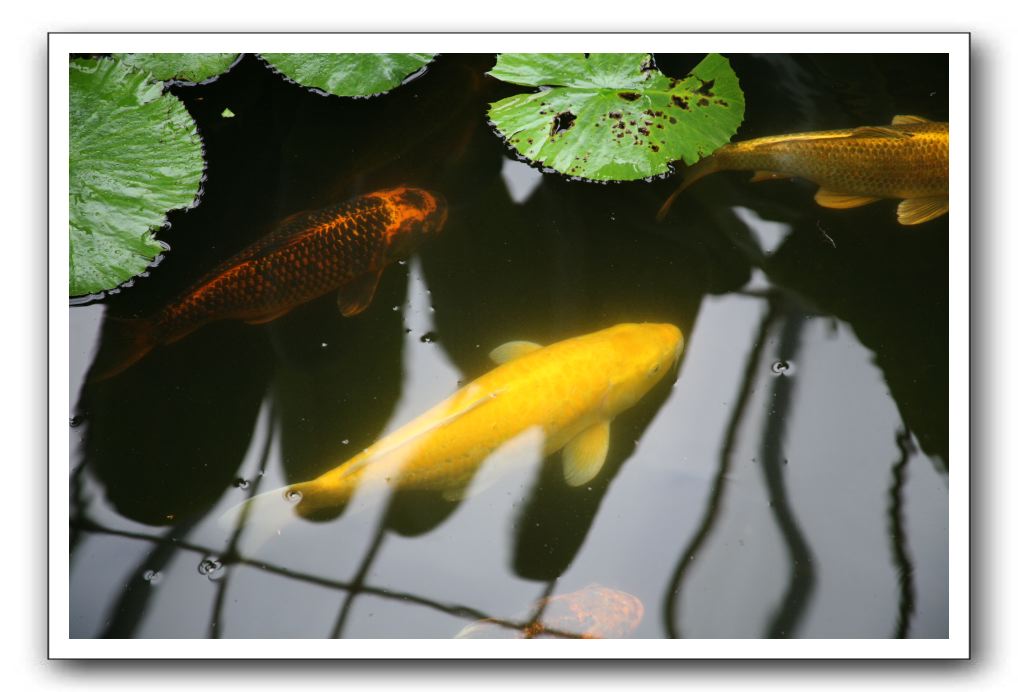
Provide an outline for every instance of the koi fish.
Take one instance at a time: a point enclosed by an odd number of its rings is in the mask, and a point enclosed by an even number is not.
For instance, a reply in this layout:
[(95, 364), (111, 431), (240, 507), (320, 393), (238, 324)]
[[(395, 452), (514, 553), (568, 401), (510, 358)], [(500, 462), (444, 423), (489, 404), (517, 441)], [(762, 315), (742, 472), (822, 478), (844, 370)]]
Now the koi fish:
[(272, 232), (214, 268), (151, 318), (123, 320), (128, 332), (125, 354), (118, 354), (97, 379), (104, 379), (126, 369), (157, 345), (173, 343), (211, 322), (230, 319), (260, 324), (275, 320), (299, 305), (339, 288), (338, 302), (341, 313), (348, 317), (360, 313), (370, 304), (382, 273), (389, 264), (410, 254), (422, 239), (442, 229), (448, 210), (441, 196), (418, 188), (400, 187), (370, 193), (340, 204), (313, 211), (299, 212), (283, 220)]
[(684, 343), (680, 330), (671, 324), (620, 324), (613, 327), (546, 346), (524, 341), (511, 342), (494, 349), (489, 356), (499, 365), (426, 412), (323, 475), (254, 497), (222, 516), (227, 527), (242, 515), (266, 537), (278, 531), (278, 526), (296, 515), (314, 519), (339, 514), (362, 484), (387, 488), (438, 491), (450, 502), (465, 497), (477, 471), (492, 453), (511, 453), (535, 442), (542, 457), (563, 449), (565, 483), (574, 486), (584, 485), (599, 473), (608, 452), (611, 420), (634, 405), (676, 364)]
[(531, 622), (527, 620), (527, 614), (518, 615), (516, 620), (525, 622), (518, 624), (491, 618), (477, 621), (463, 628), (454, 638), (462, 639), (517, 638), (578, 638), (585, 639), (624, 638), (630, 636), (638, 627), (644, 615), (644, 606), (638, 597), (628, 593), (594, 584), (574, 592), (553, 596), (540, 600), (534, 610), (541, 614)]
[(918, 116), (900, 115), (894, 117), (890, 125), (773, 136), (724, 145), (689, 169), (683, 181), (658, 212), (658, 221), (664, 218), (678, 194), (706, 175), (723, 170), (756, 170), (753, 181), (795, 177), (804, 178), (821, 185), (814, 198), (821, 206), (840, 209), (862, 206), (886, 198), (901, 199), (897, 211), (898, 222), (903, 225), (921, 224), (948, 212), (948, 169), (949, 123), (931, 122)]

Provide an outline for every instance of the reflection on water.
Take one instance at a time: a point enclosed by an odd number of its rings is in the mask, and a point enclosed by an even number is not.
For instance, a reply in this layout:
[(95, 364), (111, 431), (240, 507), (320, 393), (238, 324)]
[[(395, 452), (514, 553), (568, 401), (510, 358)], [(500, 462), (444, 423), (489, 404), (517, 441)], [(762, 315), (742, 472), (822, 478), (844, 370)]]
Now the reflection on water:
[[(362, 101), (327, 99), (278, 81), (247, 58), (215, 84), (179, 92), (205, 134), (210, 178), (200, 207), (172, 219), (172, 251), (153, 275), (99, 305), (72, 309), (71, 633), (77, 637), (452, 637), (479, 622), (523, 636), (746, 637), (943, 637), (947, 635), (947, 217), (904, 230), (881, 203), (846, 211), (817, 208), (810, 188), (797, 182), (748, 183), (739, 173), (713, 175), (682, 195), (664, 225), (652, 218), (675, 184), (583, 185), (520, 168), (477, 120), (508, 86), (475, 76), (494, 62), (489, 56), (442, 56), (426, 76), (382, 98)], [(482, 491), (453, 500), (408, 488), (371, 503), (366, 496), (330, 522), (295, 520), (264, 541), (237, 515), (224, 526), (219, 517), (251, 496), (319, 477), (494, 368), (487, 353), (508, 341), (550, 344), (625, 322), (676, 324), (687, 339), (678, 369), (613, 419), (603, 467), (587, 482), (570, 486), (563, 474), (564, 453), (532, 452), (529, 463), (505, 464)], [(343, 318), (327, 295), (263, 325), (219, 322), (155, 351), (116, 377), (84, 384), (90, 356), (119, 335), (98, 323), (98, 311), (123, 318), (152, 313), (209, 269), (266, 233), (275, 219), (402, 183), (440, 192), (450, 204), (446, 229), (407, 263), (395, 263), (382, 275), (369, 309)], [(946, 118), (946, 60), (936, 56), (732, 56), (752, 110), (738, 137), (881, 122), (903, 112)], [(698, 56), (658, 56), (662, 68), (677, 75)], [(636, 613), (621, 630), (590, 613)], [(237, 118), (216, 118), (228, 105)]]

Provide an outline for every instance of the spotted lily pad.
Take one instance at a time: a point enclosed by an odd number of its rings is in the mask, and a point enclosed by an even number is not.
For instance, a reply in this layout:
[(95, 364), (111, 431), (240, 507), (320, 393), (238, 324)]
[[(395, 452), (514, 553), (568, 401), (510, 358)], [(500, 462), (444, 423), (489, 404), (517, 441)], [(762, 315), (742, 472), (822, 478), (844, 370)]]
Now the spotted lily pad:
[(490, 76), (516, 84), (542, 88), (538, 92), (514, 95), (490, 105), (488, 116), (493, 125), (515, 151), (525, 159), (574, 177), (599, 181), (642, 180), (670, 172), (670, 162), (681, 160), (690, 165), (730, 140), (741, 123), (744, 112), (744, 98), (736, 76), (727, 59), (714, 53), (707, 56), (683, 79), (670, 78), (655, 68), (650, 54), (500, 54)]
[(260, 54), (275, 70), (296, 83), (338, 96), (370, 96), (387, 92), (420, 73), (433, 59), (435, 54), (355, 53), (306, 53), (266, 54)]
[(167, 210), (192, 205), (199, 190), (204, 168), (201, 142), (194, 122), (178, 98), (164, 92), (161, 84), (150, 80), (147, 73), (135, 70), (115, 58), (95, 60), (75, 60), (70, 63), (69, 193), (70, 245), (70, 296), (80, 296), (111, 289), (144, 271), (165, 248), (153, 238), (153, 232), (165, 224)]
[(127, 53), (112, 55), (130, 66), (151, 74), (154, 79), (164, 81), (172, 80), (191, 83), (203, 82), (226, 71), (237, 61), (239, 54), (235, 53), (217, 54), (193, 53)]

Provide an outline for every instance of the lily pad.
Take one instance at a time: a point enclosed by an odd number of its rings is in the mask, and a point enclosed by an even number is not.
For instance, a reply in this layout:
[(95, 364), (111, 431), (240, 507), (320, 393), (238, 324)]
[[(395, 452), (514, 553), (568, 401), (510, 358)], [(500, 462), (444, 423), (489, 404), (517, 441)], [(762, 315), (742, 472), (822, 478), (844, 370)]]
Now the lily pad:
[(289, 79), (303, 86), (317, 89), (338, 96), (364, 97), (384, 93), (400, 85), (423, 70), (434, 58), (435, 54), (411, 54), (327, 53), (323, 54), (309, 53), (263, 54), (262, 57), (277, 71)]
[(690, 165), (729, 141), (741, 124), (744, 112), (744, 98), (736, 76), (726, 58), (711, 53), (683, 79), (672, 79), (655, 68), (650, 54), (591, 54), (500, 54), (490, 76), (516, 84), (542, 88), (539, 92), (514, 95), (490, 105), (488, 117), (501, 136), (523, 158), (571, 176), (598, 181), (619, 181), (645, 179), (671, 172), (670, 163), (680, 160)]
[(195, 124), (181, 102), (144, 74), (115, 59), (75, 60), (70, 63), (70, 159), (69, 163), (70, 273), (70, 295), (79, 296), (112, 289), (144, 271), (165, 248), (152, 234), (166, 223), (166, 211), (191, 205), (199, 192), (204, 168), (201, 142)]
[(214, 54), (196, 53), (125, 53), (112, 55), (128, 65), (144, 72), (149, 72), (154, 79), (164, 81), (173, 80), (192, 83), (203, 82), (228, 70), (238, 59), (239, 53)]

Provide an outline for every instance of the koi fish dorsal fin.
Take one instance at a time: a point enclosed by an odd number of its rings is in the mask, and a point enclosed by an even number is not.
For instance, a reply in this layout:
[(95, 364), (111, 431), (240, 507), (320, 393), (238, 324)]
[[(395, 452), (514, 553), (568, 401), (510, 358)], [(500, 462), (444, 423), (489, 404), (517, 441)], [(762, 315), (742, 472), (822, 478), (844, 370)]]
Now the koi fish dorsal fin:
[(339, 291), (337, 301), (341, 312), (344, 317), (350, 317), (358, 314), (367, 308), (370, 304), (377, 288), (381, 272), (367, 272), (345, 284)]
[(903, 225), (916, 225), (932, 220), (948, 212), (948, 196), (906, 199), (899, 204), (897, 214), (899, 223)]
[(853, 129), (851, 137), (875, 137), (898, 138), (911, 138), (913, 134), (906, 131), (898, 130), (883, 126), (866, 126)]
[(610, 434), (610, 421), (601, 421), (581, 432), (566, 445), (563, 452), (564, 466), (564, 475), (567, 484), (571, 486), (579, 486), (588, 482), (596, 476), (603, 466), (608, 451)]
[(919, 116), (911, 115), (895, 115), (892, 120), (892, 125), (899, 125), (925, 123), (931, 122), (927, 119)]
[(866, 205), (881, 199), (877, 197), (870, 197), (832, 191), (822, 188), (815, 193), (815, 200), (820, 206), (837, 209), (843, 209), (856, 207)]
[(497, 364), (501, 365), (542, 348), (541, 344), (525, 341), (511, 341), (503, 344), (492, 350), (489, 354), (490, 359)]

